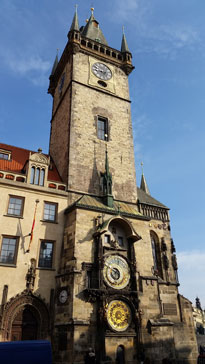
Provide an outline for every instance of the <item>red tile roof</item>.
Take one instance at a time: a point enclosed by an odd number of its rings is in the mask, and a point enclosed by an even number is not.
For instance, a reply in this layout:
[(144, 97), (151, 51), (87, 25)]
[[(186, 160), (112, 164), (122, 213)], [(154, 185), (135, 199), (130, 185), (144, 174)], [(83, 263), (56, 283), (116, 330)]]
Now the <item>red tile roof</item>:
[[(10, 152), (11, 152), (11, 160), (8, 160), (0, 159), (0, 170), (16, 173), (20, 174), (24, 174), (22, 170), (26, 162), (28, 161), (30, 152), (32, 153), (36, 153), (36, 152), (13, 146), (1, 143), (0, 144), (0, 149)], [(62, 182), (62, 180), (53, 161), (52, 162), (52, 170), (48, 170), (48, 179), (49, 181)], [(47, 153), (45, 155), (48, 157)]]

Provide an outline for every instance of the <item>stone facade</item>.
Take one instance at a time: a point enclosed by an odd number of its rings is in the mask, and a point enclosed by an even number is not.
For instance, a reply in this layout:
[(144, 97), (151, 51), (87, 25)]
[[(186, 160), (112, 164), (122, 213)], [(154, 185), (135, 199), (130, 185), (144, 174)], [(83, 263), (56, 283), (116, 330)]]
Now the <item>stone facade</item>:
[[(94, 349), (99, 363), (122, 363), (131, 364), (143, 362), (157, 364), (164, 362), (196, 364), (197, 350), (191, 303), (178, 293), (177, 263), (174, 244), (170, 232), (169, 209), (151, 196), (146, 188), (137, 188), (136, 183), (128, 79), (128, 74), (132, 71), (131, 54), (123, 43), (123, 53), (98, 42), (95, 38), (89, 39), (78, 29), (76, 16), (68, 36), (69, 39), (61, 58), (50, 76), (49, 92), (53, 97), (50, 143), (50, 156), (18, 149), (10, 146), (0, 145), (0, 183), (2, 200), (0, 221), (1, 229), (0, 263), (1, 341), (30, 338), (31, 331), (24, 329), (29, 326), (36, 335), (31, 338), (50, 338), (53, 348), (53, 363), (58, 364), (83, 364), (85, 354), (90, 346)], [(92, 13), (88, 26), (98, 27)], [(97, 76), (93, 71), (93, 66), (100, 70)], [(19, 203), (23, 204), (20, 210)]]

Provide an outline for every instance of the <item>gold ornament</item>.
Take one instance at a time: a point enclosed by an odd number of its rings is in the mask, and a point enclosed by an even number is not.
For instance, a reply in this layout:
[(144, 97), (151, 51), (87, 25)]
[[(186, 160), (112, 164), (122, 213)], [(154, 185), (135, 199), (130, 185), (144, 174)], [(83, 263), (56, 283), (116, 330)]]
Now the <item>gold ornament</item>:
[(127, 330), (131, 322), (131, 317), (132, 319), (130, 307), (123, 301), (119, 300), (114, 300), (109, 303), (107, 311), (107, 320), (109, 325), (113, 330), (121, 332)]

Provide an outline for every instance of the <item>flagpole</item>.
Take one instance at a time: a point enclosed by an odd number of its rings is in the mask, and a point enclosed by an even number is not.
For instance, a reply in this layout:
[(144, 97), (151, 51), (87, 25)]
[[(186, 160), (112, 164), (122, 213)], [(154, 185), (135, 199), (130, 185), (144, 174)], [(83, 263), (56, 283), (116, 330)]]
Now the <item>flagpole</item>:
[(30, 240), (28, 248), (26, 251), (27, 254), (28, 252), (29, 254), (31, 245), (33, 238), (33, 233), (35, 224), (35, 220), (36, 216), (37, 206), (39, 202), (38, 198), (35, 202), (35, 207), (33, 220), (31, 230), (32, 231), (28, 234), (30, 235)]

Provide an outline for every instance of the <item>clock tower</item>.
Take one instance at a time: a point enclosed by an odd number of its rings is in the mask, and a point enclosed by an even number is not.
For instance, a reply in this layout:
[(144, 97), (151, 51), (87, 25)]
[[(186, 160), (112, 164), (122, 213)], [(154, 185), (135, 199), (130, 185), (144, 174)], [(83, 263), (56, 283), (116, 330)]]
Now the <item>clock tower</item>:
[[(78, 364), (83, 362), (85, 355), (93, 356), (95, 352), (99, 363), (121, 363), (132, 364), (144, 361), (159, 364), (171, 358), (173, 363), (195, 364), (196, 360), (196, 342), (194, 338), (194, 327), (192, 323), (192, 310), (190, 302), (178, 293), (177, 263), (174, 244), (170, 234), (169, 209), (151, 196), (143, 174), (140, 189), (136, 185), (128, 77), (133, 68), (132, 57), (124, 33), (120, 51), (109, 46), (94, 16), (92, 7), (90, 17), (85, 26), (80, 27), (76, 10), (68, 35), (68, 41), (60, 59), (56, 57), (50, 77), (49, 92), (53, 98), (50, 141), (50, 155), (67, 187), (68, 205), (64, 212), (65, 222), (63, 239), (55, 244), (62, 244), (61, 256), (56, 277), (56, 285), (51, 324), (55, 364)], [(181, 341), (182, 336), (186, 345)]]
[(115, 177), (113, 181), (113, 194), (116, 199), (137, 202), (137, 196), (135, 170), (129, 93), (128, 82), (128, 75), (133, 70), (131, 54), (127, 46), (124, 34), (121, 51), (117, 51), (109, 46), (93, 14), (93, 9), (91, 16), (87, 23), (84, 27), (79, 28), (77, 13), (75, 15), (68, 36), (68, 42), (59, 62), (55, 62), (50, 79), (49, 93), (53, 95), (53, 105), (51, 125), (50, 152), (65, 183), (68, 183), (68, 190), (75, 192), (102, 195), (101, 174), (104, 170), (105, 151), (108, 151), (111, 172)]

